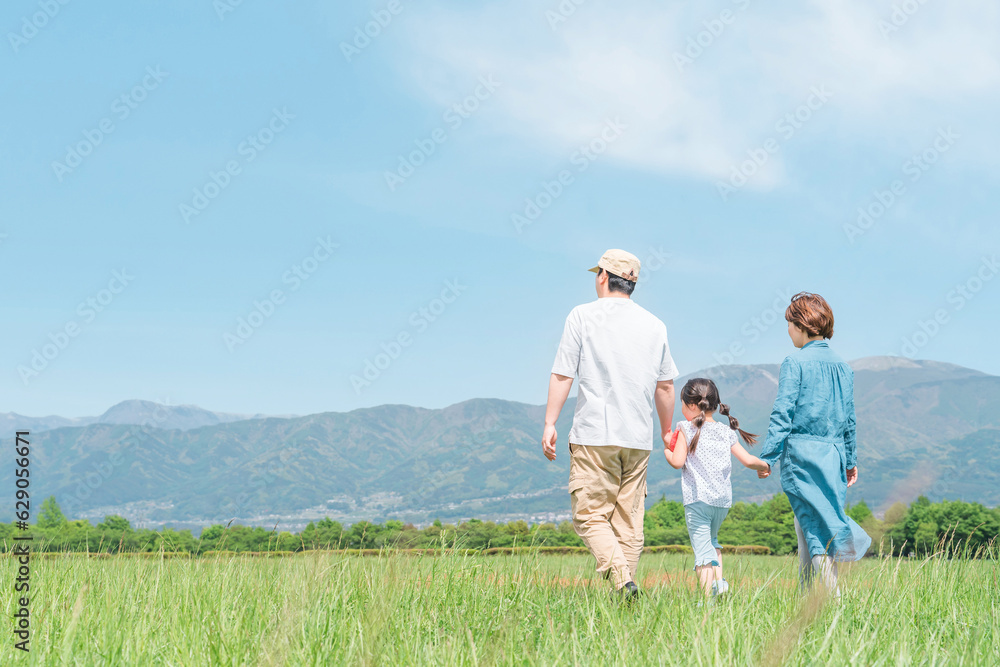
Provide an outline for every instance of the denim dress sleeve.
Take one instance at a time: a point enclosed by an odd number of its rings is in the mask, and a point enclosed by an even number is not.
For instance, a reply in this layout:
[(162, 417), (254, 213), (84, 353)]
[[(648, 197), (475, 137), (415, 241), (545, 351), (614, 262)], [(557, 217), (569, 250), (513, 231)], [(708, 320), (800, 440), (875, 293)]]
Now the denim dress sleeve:
[(798, 362), (792, 357), (787, 357), (782, 364), (779, 372), (778, 389), (778, 394), (773, 406), (767, 435), (759, 458), (773, 467), (783, 454), (787, 439), (791, 430), (801, 385), (801, 368)]
[(853, 371), (851, 374), (850, 390), (848, 394), (845, 409), (847, 422), (844, 437), (846, 460), (846, 469), (850, 470), (856, 467), (857, 463), (857, 456), (856, 451), (857, 447), (856, 434), (856, 418), (854, 394)]

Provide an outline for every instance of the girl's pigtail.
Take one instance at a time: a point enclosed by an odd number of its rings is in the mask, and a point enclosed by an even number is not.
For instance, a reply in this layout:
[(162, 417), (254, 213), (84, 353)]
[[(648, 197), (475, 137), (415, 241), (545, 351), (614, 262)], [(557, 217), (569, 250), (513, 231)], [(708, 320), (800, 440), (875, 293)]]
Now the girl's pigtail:
[(688, 453), (691, 454), (695, 452), (700, 436), (701, 430), (706, 418), (706, 413), (711, 409), (711, 405), (707, 398), (708, 397), (702, 397), (697, 404), (702, 411), (700, 415), (695, 418), (692, 423), (697, 429), (688, 446)]
[(747, 444), (753, 446), (758, 440), (758, 436), (739, 428), (739, 420), (730, 415), (730, 409), (728, 405), (724, 404), (720, 404), (719, 410), (722, 415), (728, 417), (730, 426), (733, 430), (737, 431)]

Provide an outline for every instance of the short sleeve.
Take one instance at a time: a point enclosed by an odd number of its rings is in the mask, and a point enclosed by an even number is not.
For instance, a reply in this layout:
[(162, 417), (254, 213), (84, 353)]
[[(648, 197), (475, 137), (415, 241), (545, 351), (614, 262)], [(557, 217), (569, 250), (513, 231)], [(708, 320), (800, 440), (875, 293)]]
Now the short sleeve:
[(657, 382), (663, 382), (672, 380), (680, 375), (671, 354), (666, 329), (664, 325), (663, 332), (663, 348), (657, 380)]
[(729, 445), (733, 446), (739, 443), (738, 431), (731, 428), (727, 428), (728, 433), (727, 437), (729, 441)]
[(552, 373), (569, 377), (577, 378), (582, 348), (582, 324), (578, 310), (574, 309), (566, 319), (563, 335), (560, 341), (552, 371)]
[(688, 443), (691, 442), (697, 429), (695, 427), (691, 422), (687, 421), (682, 422), (678, 423), (678, 428), (683, 432)]

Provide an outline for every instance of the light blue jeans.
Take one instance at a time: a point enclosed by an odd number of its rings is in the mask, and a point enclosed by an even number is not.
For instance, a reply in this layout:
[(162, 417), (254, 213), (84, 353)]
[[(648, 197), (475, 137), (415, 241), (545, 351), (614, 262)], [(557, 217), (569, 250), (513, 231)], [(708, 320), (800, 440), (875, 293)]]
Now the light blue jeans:
[(694, 554), (696, 568), (705, 565), (720, 566), (717, 555), (716, 550), (722, 548), (717, 539), (719, 529), (728, 513), (729, 508), (711, 506), (703, 502), (695, 502), (684, 506), (685, 512), (685, 517)]

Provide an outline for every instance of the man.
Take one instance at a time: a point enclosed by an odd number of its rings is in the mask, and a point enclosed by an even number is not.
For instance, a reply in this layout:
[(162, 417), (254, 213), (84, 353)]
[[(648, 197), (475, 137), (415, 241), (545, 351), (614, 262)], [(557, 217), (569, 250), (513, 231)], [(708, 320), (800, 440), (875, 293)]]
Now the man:
[(615, 589), (629, 599), (639, 593), (634, 581), (643, 545), (643, 525), (647, 467), (654, 436), (653, 409), (658, 413), (662, 438), (670, 440), (674, 402), (673, 378), (679, 376), (669, 350), (666, 327), (660, 320), (631, 300), (641, 267), (638, 258), (622, 250), (608, 250), (593, 269), (598, 300), (576, 307), (568, 317), (551, 374), (542, 444), (545, 457), (555, 461), (557, 434), (555, 425), (571, 389), (574, 377), (579, 377), (578, 401), (568, 439), (571, 458), (569, 488), (574, 527), (597, 561), (597, 571), (613, 581)]

